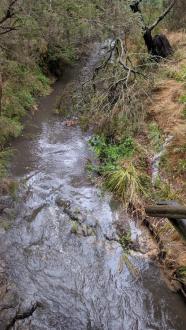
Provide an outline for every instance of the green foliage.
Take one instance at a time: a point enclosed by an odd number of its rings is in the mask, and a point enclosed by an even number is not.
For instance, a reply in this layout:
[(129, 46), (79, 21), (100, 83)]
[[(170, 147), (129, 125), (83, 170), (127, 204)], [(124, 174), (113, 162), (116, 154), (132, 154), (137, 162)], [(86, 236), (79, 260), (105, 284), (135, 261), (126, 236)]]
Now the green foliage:
[(174, 79), (179, 82), (185, 82), (186, 80), (186, 67), (184, 66), (183, 65), (179, 71), (175, 70), (167, 70), (166, 73), (167, 77), (173, 79)]
[[(103, 33), (112, 34), (108, 28), (108, 21), (113, 18), (112, 22), (115, 27), (118, 27), (118, 21), (125, 22), (118, 28), (123, 30), (123, 26), (129, 24), (128, 17), (132, 17), (132, 13), (127, 16), (127, 20), (120, 20), (122, 14), (121, 9), (130, 12), (127, 2), (117, 1), (108, 5), (105, 0), (97, 1), (79, 0), (75, 2), (72, 0), (32, 1), (17, 1), (15, 5), (15, 16), (11, 23), (15, 20), (18, 27), (16, 30), (6, 35), (1, 35), (0, 64), (0, 69), (3, 79), (3, 89), (2, 108), (0, 122), (1, 133), (0, 140), (0, 148), (3, 148), (10, 138), (16, 137), (20, 134), (22, 129), (21, 121), (27, 110), (36, 110), (36, 97), (47, 94), (50, 90), (49, 86), (50, 80), (43, 73), (41, 68), (47, 72), (49, 71), (51, 65), (57, 66), (55, 72), (59, 70), (61, 74), (63, 68), (66, 63), (71, 63), (78, 58), (85, 48), (85, 42), (92, 40)], [(7, 9), (7, 0), (2, 0), (0, 7), (0, 18)], [(110, 150), (111, 154), (114, 156), (114, 151)]]
[(183, 267), (178, 268), (176, 272), (178, 277), (182, 282), (183, 283), (186, 285), (186, 266), (181, 266)]
[(186, 104), (186, 95), (182, 95), (180, 98), (180, 103), (185, 104)]
[(89, 169), (96, 171), (101, 174), (105, 177), (105, 182), (106, 188), (113, 192), (127, 205), (131, 204), (135, 205), (139, 204), (142, 196), (147, 196), (149, 190), (151, 185), (149, 177), (142, 172), (139, 165), (135, 164), (135, 160), (134, 156), (138, 155), (138, 149), (133, 139), (130, 137), (125, 138), (121, 143), (115, 144), (108, 142), (104, 136), (99, 136), (95, 135), (90, 141), (91, 147), (96, 153), (100, 160), (100, 165), (93, 165), (89, 164)]
[(162, 134), (156, 122), (153, 122), (149, 124), (148, 129), (148, 133), (151, 144), (153, 148), (156, 152), (159, 152), (161, 150), (163, 143), (163, 139)]
[(1, 131), (0, 140), (0, 145), (2, 148), (4, 144), (11, 138), (18, 137), (22, 130), (22, 126), (18, 121), (2, 116), (0, 118), (0, 133)]
[(120, 237), (119, 242), (123, 248), (124, 250), (128, 250), (129, 246), (131, 243), (131, 232), (129, 232), (124, 234)]
[(184, 104), (184, 107), (182, 115), (185, 120), (186, 118), (186, 95), (185, 94), (181, 96), (179, 100), (181, 104)]
[(36, 102), (35, 98), (40, 95), (44, 95), (50, 92), (49, 84), (49, 80), (41, 71), (36, 65), (34, 68), (29, 68), (24, 65), (14, 61), (6, 60), (6, 71), (5, 73), (7, 81), (4, 85), (3, 91), (2, 106), (2, 114), (0, 117), (0, 149), (2, 149), (8, 141), (12, 138), (18, 137), (22, 131), (22, 127), (21, 120), (27, 111), (31, 110), (36, 108)]
[(12, 154), (12, 151), (8, 149), (7, 150), (1, 151), (0, 152), (0, 179), (1, 179), (7, 174), (8, 162)]
[(93, 136), (89, 142), (93, 150), (97, 155), (101, 161), (103, 163), (106, 165), (110, 164), (114, 165), (118, 163), (118, 161), (124, 158), (130, 158), (134, 155), (135, 149), (135, 145), (134, 140), (130, 137), (128, 137), (118, 144), (111, 143), (106, 141), (106, 139), (103, 135), (101, 136), (95, 135), (97, 136)]

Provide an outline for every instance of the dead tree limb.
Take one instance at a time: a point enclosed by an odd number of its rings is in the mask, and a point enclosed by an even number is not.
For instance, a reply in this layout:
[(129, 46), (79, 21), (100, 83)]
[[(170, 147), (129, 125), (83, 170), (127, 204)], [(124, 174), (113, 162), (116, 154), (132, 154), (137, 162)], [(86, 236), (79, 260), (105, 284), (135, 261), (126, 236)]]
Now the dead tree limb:
[[(115, 61), (123, 68), (126, 73), (125, 76), (120, 79), (113, 84), (110, 85), (109, 90), (110, 91), (115, 89), (118, 85), (126, 83), (125, 84), (127, 88), (132, 73), (134, 76), (134, 80), (136, 77), (136, 75), (140, 75), (144, 78), (146, 78), (146, 77), (142, 72), (138, 71), (133, 67), (132, 62), (127, 55), (125, 48), (121, 39), (122, 38), (116, 38), (115, 42), (114, 40), (114, 45), (110, 47), (109, 54), (107, 58), (102, 64), (95, 68), (92, 79), (93, 83), (93, 87), (95, 91), (96, 88), (95, 83), (95, 79), (96, 77), (99, 73), (99, 71), (106, 68), (113, 56), (115, 56)], [(128, 66), (127, 62), (129, 62), (131, 66)]]

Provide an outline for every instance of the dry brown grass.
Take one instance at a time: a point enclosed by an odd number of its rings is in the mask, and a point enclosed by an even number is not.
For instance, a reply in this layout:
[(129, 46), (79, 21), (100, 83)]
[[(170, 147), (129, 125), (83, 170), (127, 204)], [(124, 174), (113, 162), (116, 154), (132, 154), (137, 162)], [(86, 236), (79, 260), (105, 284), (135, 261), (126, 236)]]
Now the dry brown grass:
[(186, 242), (182, 239), (178, 233), (169, 221), (164, 219), (148, 218), (147, 217), (146, 221), (150, 229), (158, 243), (160, 252), (159, 255), (159, 259), (162, 265), (166, 275), (172, 288), (177, 291), (185, 284), (186, 278), (179, 278), (177, 275), (177, 270), (183, 267), (186, 267)]
[[(149, 102), (148, 111), (149, 118), (157, 122), (158, 125), (166, 136), (168, 135), (173, 137), (171, 144), (169, 145), (167, 157), (169, 164), (169, 170), (164, 170), (164, 174), (175, 188), (176, 191), (181, 191), (182, 199), (186, 201), (186, 188), (185, 184), (186, 180), (186, 171), (184, 171), (186, 164), (186, 119), (184, 114), (185, 112), (186, 105), (180, 102), (180, 98), (186, 95), (186, 80), (185, 76), (186, 68), (186, 33), (182, 32), (166, 32), (168, 37), (175, 50), (174, 56), (166, 62), (161, 63), (158, 71), (154, 89), (152, 93), (151, 102)], [(182, 75), (184, 72), (184, 77), (182, 80)]]
[(149, 105), (148, 111), (150, 115), (154, 120), (158, 122), (159, 126), (166, 134), (177, 135), (177, 131), (182, 131), (183, 129), (179, 130), (178, 126), (183, 126), (182, 114), (184, 106), (179, 103), (179, 99), (183, 93), (184, 89), (183, 83), (178, 82), (173, 79), (166, 79), (159, 82), (153, 91), (151, 102)]
[[(182, 32), (165, 32), (168, 37), (175, 50), (175, 53), (172, 59), (160, 64), (160, 70), (158, 70), (155, 83), (155, 87), (152, 92), (151, 101), (148, 106), (148, 118), (156, 122), (164, 134), (173, 136), (172, 141), (168, 148), (166, 156), (167, 165), (161, 165), (166, 167), (161, 167), (161, 176), (170, 183), (174, 190), (179, 192), (182, 199), (186, 204), (186, 170), (179, 170), (179, 162), (186, 162), (186, 119), (183, 115), (185, 104), (180, 102), (180, 97), (186, 94), (186, 79), (179, 79), (181, 73), (184, 67), (184, 72), (185, 74), (186, 62), (186, 33)], [(168, 220), (162, 219), (148, 219), (147, 221), (151, 230), (159, 243), (161, 260), (164, 268), (170, 280), (177, 286), (179, 283), (180, 279), (174, 281), (178, 270), (183, 267), (186, 268), (186, 242), (182, 239), (178, 233)], [(186, 278), (180, 280), (185, 284)]]

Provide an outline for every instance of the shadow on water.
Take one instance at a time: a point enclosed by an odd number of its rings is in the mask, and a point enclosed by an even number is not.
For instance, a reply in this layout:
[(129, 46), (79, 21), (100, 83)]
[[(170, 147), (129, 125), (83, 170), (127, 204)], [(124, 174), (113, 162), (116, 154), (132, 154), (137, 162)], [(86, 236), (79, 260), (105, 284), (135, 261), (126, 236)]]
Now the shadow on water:
[[(32, 122), (28, 123), (23, 135), (13, 144), (16, 151), (12, 167), (13, 176), (17, 178), (22, 182), (17, 203), (17, 216), (12, 229), (0, 234), (0, 249), (7, 268), (10, 279), (15, 285), (19, 300), (19, 310), (23, 311), (37, 301), (41, 304), (30, 317), (15, 322), (15, 329), (42, 329), (53, 330), (57, 329), (74, 330), (96, 329), (123, 330), (153, 330), (157, 329), (176, 330), (185, 330), (186, 321), (185, 306), (179, 296), (169, 291), (157, 267), (147, 256), (140, 253), (134, 253), (130, 260), (138, 270), (137, 274), (130, 269), (125, 262), (122, 248), (117, 241), (116, 222), (121, 221), (129, 226), (129, 220), (122, 212), (119, 206), (112, 208), (112, 200), (109, 194), (102, 195), (101, 191), (90, 182), (86, 170), (87, 159), (91, 157), (88, 145), (88, 138), (79, 127), (66, 127), (62, 119), (52, 114), (55, 106), (56, 98), (62, 95), (64, 90), (72, 80), (77, 81), (77, 69), (74, 74), (71, 69), (65, 75), (64, 79), (56, 83), (53, 92), (48, 96), (40, 100), (39, 110)], [(85, 71), (95, 64), (98, 58), (98, 54), (87, 62)], [(137, 235), (141, 235), (140, 230), (134, 225)], [(79, 76), (83, 71), (79, 70)]]

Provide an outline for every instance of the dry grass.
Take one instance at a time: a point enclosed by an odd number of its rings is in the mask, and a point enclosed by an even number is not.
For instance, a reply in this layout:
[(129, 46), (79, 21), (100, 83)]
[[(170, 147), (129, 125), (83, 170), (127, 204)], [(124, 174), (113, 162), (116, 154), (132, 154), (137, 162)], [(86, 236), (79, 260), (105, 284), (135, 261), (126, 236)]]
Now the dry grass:
[[(184, 118), (183, 113), (185, 106), (184, 102), (180, 102), (180, 98), (184, 95), (184, 100), (186, 93), (186, 34), (182, 32), (176, 32), (166, 33), (175, 50), (174, 57), (167, 62), (160, 65), (160, 69), (157, 73), (155, 87), (152, 93), (152, 97), (148, 107), (148, 116), (151, 120), (155, 121), (165, 135), (173, 136), (172, 142), (169, 146), (164, 159), (165, 163), (162, 163), (161, 174), (163, 178), (169, 182), (175, 191), (179, 192), (179, 197), (186, 202), (186, 143), (186, 118)], [(177, 284), (180, 280), (184, 285), (186, 282), (186, 273), (182, 271), (182, 277), (179, 276), (179, 269), (184, 270), (186, 266), (186, 242), (182, 239), (178, 233), (168, 220), (162, 219), (148, 219), (147, 221), (151, 230), (154, 234), (159, 244), (160, 250), (160, 254), (164, 269), (166, 269), (170, 280)], [(174, 281), (176, 277), (179, 281)], [(182, 169), (180, 166), (182, 163)]]
[[(168, 150), (166, 157), (169, 164), (163, 171), (162, 173), (175, 188), (176, 191), (180, 190), (183, 201), (186, 199), (186, 191), (185, 187), (186, 177), (186, 123), (185, 112), (186, 106), (185, 102), (186, 96), (186, 33), (182, 32), (166, 32), (171, 43), (175, 49), (175, 53), (172, 59), (167, 62), (161, 64), (156, 79), (155, 87), (152, 93), (152, 97), (148, 107), (148, 114), (150, 119), (155, 121), (166, 136), (172, 136), (173, 138)], [(181, 98), (185, 99), (181, 103)]]
[[(159, 256), (164, 269), (168, 278), (173, 289), (178, 290), (180, 289), (180, 285), (184, 285), (186, 282), (186, 278), (185, 274), (180, 277), (179, 272), (180, 269), (185, 269), (186, 265), (186, 242), (180, 238), (181, 237), (169, 221), (164, 219), (148, 218), (146, 220), (150, 229), (158, 243), (160, 251)], [(178, 284), (179, 282), (181, 282), (179, 286)]]

